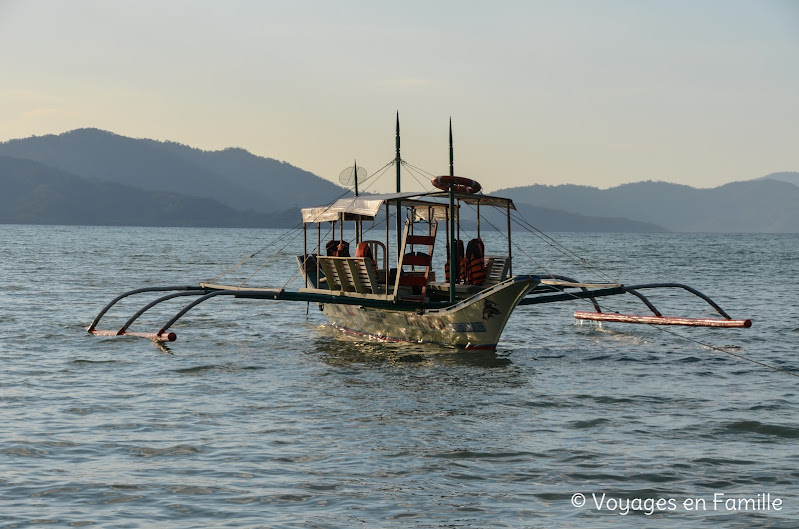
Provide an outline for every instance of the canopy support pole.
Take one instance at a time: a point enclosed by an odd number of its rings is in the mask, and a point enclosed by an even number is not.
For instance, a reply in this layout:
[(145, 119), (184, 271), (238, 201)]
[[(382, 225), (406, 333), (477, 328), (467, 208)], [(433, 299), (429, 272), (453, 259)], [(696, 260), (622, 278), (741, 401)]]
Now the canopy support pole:
[(454, 209), (455, 205), (454, 184), (449, 187), (449, 205), (450, 209), (449, 222), (449, 230), (451, 244), (449, 245), (450, 251), (449, 259), (450, 263), (449, 272), (449, 302), (453, 304), (455, 303), (456, 295), (455, 285), (456, 277), (459, 265), (456, 261), (456, 252), (457, 250), (455, 240), (455, 220)]
[(478, 198), (476, 206), (477, 216), (477, 238), (480, 239), (481, 237), (481, 232), (480, 227), (481, 229), (480, 222), (480, 201)]
[(303, 221), (303, 250), (304, 248), (303, 257), (303, 268), (307, 271), (303, 274), (305, 279), (305, 287), (308, 288), (308, 284), (307, 265), (308, 261), (307, 240), (307, 224)]
[(508, 274), (511, 278), (513, 275), (513, 267), (512, 253), (511, 230), (511, 220), (510, 203), (506, 204), (507, 218), (508, 245), (508, 263), (509, 267)]

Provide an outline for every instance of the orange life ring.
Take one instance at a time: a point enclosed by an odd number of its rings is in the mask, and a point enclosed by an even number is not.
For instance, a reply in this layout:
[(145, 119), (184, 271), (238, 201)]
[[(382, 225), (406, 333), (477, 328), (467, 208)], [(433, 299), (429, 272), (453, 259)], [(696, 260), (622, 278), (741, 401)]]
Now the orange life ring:
[(432, 180), (432, 185), (441, 190), (448, 191), (451, 184), (454, 188), (454, 191), (460, 193), (477, 194), (482, 188), (481, 184), (476, 181), (467, 178), (452, 176), (438, 176)]

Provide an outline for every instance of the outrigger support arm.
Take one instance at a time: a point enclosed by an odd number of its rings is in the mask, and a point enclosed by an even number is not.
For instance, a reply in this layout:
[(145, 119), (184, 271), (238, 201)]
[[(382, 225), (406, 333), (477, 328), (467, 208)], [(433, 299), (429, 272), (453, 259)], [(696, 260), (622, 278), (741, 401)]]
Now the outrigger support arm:
[[(371, 307), (385, 308), (389, 302), (391, 309), (412, 312), (418, 311), (418, 303), (401, 302), (397, 303), (367, 298), (358, 298), (345, 295), (287, 291), (282, 289), (265, 288), (245, 289), (247, 288), (203, 284), (198, 286), (183, 286), (149, 287), (132, 290), (119, 295), (101, 310), (87, 330), (91, 334), (99, 336), (135, 336), (148, 338), (157, 341), (173, 341), (177, 339), (174, 332), (168, 332), (172, 325), (192, 309), (201, 303), (217, 296), (230, 296), (243, 299), (260, 299), (313, 302), (327, 304), (344, 304)], [(119, 330), (100, 330), (96, 329), (99, 322), (109, 309), (122, 299), (137, 294), (151, 292), (164, 292), (173, 291), (149, 303), (136, 312)], [(143, 314), (154, 306), (171, 299), (187, 296), (200, 296), (183, 308), (155, 333), (128, 332), (128, 328)], [(426, 304), (430, 308), (444, 308), (452, 304), (445, 302), (430, 302)]]
[[(200, 290), (193, 290), (189, 291), (183, 291), (170, 294), (159, 298), (148, 304), (141, 309), (130, 318), (117, 333), (119, 335), (125, 334), (127, 330), (141, 315), (154, 306), (170, 299), (178, 297), (203, 295), (204, 291)], [(163, 330), (157, 333), (158, 334), (162, 334)]]
[(604, 297), (625, 294), (626, 290), (623, 286), (604, 289), (590, 290), (586, 289), (580, 292), (562, 292), (558, 294), (546, 295), (535, 295), (535, 290), (527, 297), (521, 300), (519, 305), (528, 305), (558, 302), (580, 299), (592, 299), (600, 297)]
[(216, 290), (206, 294), (190, 303), (180, 311), (163, 326), (156, 334), (158, 335), (162, 335), (179, 319), (195, 306), (211, 298), (220, 295), (235, 295), (235, 291)]
[(148, 287), (132, 290), (119, 295), (106, 305), (94, 319), (87, 331), (94, 334), (95, 329), (101, 318), (106, 314), (108, 310), (121, 300), (129, 296), (141, 293), (148, 292), (184, 291), (202, 291), (205, 289), (200, 286), (166, 286), (162, 287)]
[[(564, 292), (571, 285), (563, 285), (556, 287), (545, 285), (536, 289), (541, 293), (561, 290), (559, 294), (536, 295), (536, 290), (532, 292), (533, 296), (524, 299), (518, 304), (525, 305), (557, 302), (578, 299), (591, 299), (596, 312), (575, 312), (575, 318), (599, 321), (610, 321), (626, 323), (640, 323), (662, 325), (704, 326), (713, 327), (751, 327), (751, 319), (735, 320), (716, 303), (710, 298), (692, 287), (678, 283), (650, 283), (630, 286), (616, 285), (609, 288), (590, 290), (580, 285), (581, 292)], [(670, 317), (664, 316), (639, 290), (656, 288), (680, 288), (693, 294), (707, 303), (725, 319)], [(651, 310), (654, 316), (627, 315), (615, 313), (603, 313), (595, 298), (619, 295), (627, 293), (636, 296)], [(579, 287), (576, 282), (573, 287)], [(570, 279), (560, 277), (556, 279)]]
[[(699, 291), (687, 285), (676, 283), (652, 283), (636, 286), (628, 287), (632, 294), (632, 290), (636, 289), (655, 288), (680, 288), (685, 290), (704, 300), (710, 305), (724, 318), (730, 320), (732, 319), (723, 309), (710, 298)], [(633, 294), (641, 297), (637, 292)], [(654, 311), (658, 316), (657, 311)]]
[[(536, 289), (536, 290), (545, 292), (547, 288), (553, 292), (562, 292), (564, 288), (560, 288), (555, 286), (550, 286), (545, 283), (541, 283)], [(575, 283), (580, 283), (574, 279), (567, 276), (557, 275), (549, 275), (548, 277), (553, 279)], [(594, 296), (588, 296), (588, 298), (592, 303), (594, 307), (597, 312), (602, 312)], [(590, 292), (586, 286), (580, 286), (581, 291), (586, 292)], [(612, 285), (615, 286), (622, 286), (620, 285)]]

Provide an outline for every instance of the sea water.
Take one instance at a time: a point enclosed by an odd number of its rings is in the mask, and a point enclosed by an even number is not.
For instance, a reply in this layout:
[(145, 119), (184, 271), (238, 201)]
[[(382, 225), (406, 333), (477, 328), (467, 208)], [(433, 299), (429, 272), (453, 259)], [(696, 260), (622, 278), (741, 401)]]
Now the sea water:
[[(0, 226), (0, 524), (4, 527), (482, 527), (799, 527), (799, 297), (796, 235), (620, 234), (556, 234), (553, 239), (514, 232), (514, 273), (553, 273), (590, 281), (604, 279), (633, 284), (664, 281), (686, 283), (711, 296), (735, 318), (752, 318), (752, 329), (665, 328), (622, 324), (576, 324), (573, 310), (592, 310), (588, 301), (521, 307), (514, 313), (495, 353), (470, 354), (438, 346), (382, 344), (338, 339), (314, 304), (218, 298), (196, 307), (172, 328), (179, 340), (162, 347), (143, 338), (95, 338), (84, 331), (101, 308), (118, 293), (143, 286), (199, 284), (254, 256), (216, 281), (297, 288), (295, 255), (302, 252), (302, 235), (280, 230)], [(686, 292), (644, 292), (665, 315), (713, 317), (712, 309)], [(191, 298), (177, 298), (145, 314), (130, 330), (155, 331)], [(108, 313), (98, 328), (116, 328), (153, 296), (127, 299)], [(646, 307), (632, 297), (600, 299), (604, 310), (647, 314)], [(507, 241), (498, 233), (483, 233), (489, 255), (506, 253)]]

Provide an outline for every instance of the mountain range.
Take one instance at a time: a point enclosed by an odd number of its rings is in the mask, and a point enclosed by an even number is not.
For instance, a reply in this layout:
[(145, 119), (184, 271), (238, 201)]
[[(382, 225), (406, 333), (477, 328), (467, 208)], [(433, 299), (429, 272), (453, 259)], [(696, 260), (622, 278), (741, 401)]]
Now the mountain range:
[[(205, 151), (177, 143), (131, 138), (92, 128), (79, 129), (58, 135), (37, 136), (0, 143), (0, 223), (254, 227), (285, 227), (297, 225), (300, 207), (323, 204), (350, 194), (348, 190), (283, 161), (257, 156), (239, 148)], [(756, 232), (799, 232), (799, 173), (785, 172), (707, 190), (660, 182), (641, 182), (608, 189), (570, 185), (552, 186), (534, 185), (497, 190), (496, 195), (512, 197), (523, 218), (543, 231), (607, 231), (632, 232), (685, 231)]]
[(148, 191), (135, 187), (98, 180), (90, 180), (29, 160), (0, 156), (0, 224), (138, 225), (143, 226), (213, 226), (226, 227), (259, 226), (289, 227), (295, 224), (284, 213), (268, 214), (240, 211), (208, 198), (197, 198), (169, 192)]
[(176, 143), (126, 137), (96, 129), (78, 129), (63, 134), (33, 137), (0, 143), (0, 155), (32, 160), (87, 179), (137, 187), (145, 190), (169, 192), (193, 197), (210, 198), (232, 208), (244, 211), (250, 210), (260, 213), (271, 213), (309, 204), (321, 204), (347, 191), (324, 179), (284, 162), (256, 156), (242, 149), (232, 148), (219, 151), (205, 151)]
[(651, 222), (675, 232), (799, 232), (799, 187), (789, 181), (799, 177), (799, 173), (778, 173), (779, 180), (769, 176), (749, 181), (735, 182), (711, 189), (699, 189), (684, 185), (650, 181), (627, 184), (604, 190), (588, 186), (566, 185), (553, 186), (537, 185), (500, 189), (495, 194), (502, 196), (512, 196), (517, 202), (588, 215), (602, 215), (612, 211), (617, 216), (633, 220)]

